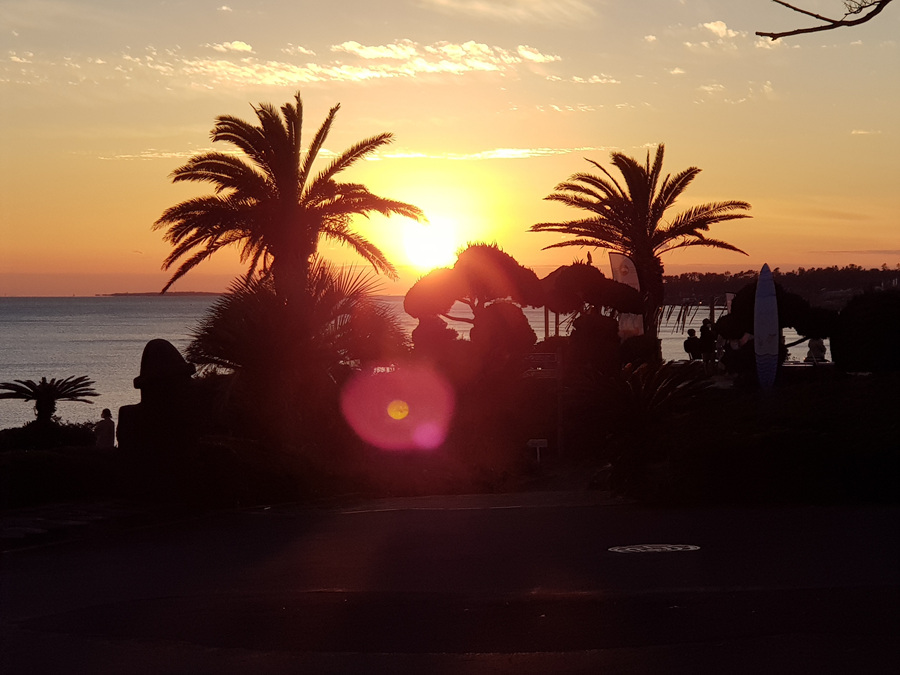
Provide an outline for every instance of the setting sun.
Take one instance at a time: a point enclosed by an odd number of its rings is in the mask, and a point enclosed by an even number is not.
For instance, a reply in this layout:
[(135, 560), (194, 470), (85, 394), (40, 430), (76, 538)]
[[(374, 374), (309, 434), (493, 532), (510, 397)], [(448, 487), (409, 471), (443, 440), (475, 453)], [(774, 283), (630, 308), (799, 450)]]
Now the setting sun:
[(426, 223), (409, 222), (404, 224), (404, 233), (403, 240), (405, 255), (410, 264), (416, 267), (419, 271), (426, 272), (437, 267), (449, 266), (454, 263), (457, 251), (462, 244), (457, 241), (457, 229), (451, 220), (439, 217), (433, 217)]

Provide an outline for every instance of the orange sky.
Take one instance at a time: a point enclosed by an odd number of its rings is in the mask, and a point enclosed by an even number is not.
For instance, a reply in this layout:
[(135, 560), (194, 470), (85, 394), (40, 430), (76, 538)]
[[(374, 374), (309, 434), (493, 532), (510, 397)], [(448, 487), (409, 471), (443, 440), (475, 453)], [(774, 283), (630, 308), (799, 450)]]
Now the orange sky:
[[(0, 295), (82, 295), (159, 290), (167, 277), (158, 269), (169, 248), (150, 227), (166, 207), (206, 191), (202, 185), (171, 185), (167, 175), (193, 153), (208, 148), (208, 131), (218, 113), (252, 118), (251, 102), (284, 103), (300, 88), (307, 106), (305, 134), (309, 138), (333, 103), (343, 104), (326, 149), (337, 152), (361, 138), (391, 130), (397, 141), (374, 160), (352, 168), (343, 178), (368, 184), (376, 193), (420, 205), (433, 222), (424, 237), (402, 219), (361, 221), (358, 228), (382, 247), (402, 272), (401, 283), (385, 285), (386, 292), (400, 293), (423, 272), (413, 262), (439, 262), (468, 241), (494, 241), (541, 275), (586, 253), (575, 249), (541, 251), (556, 238), (526, 232), (531, 223), (575, 217), (562, 206), (542, 201), (558, 182), (588, 167), (584, 156), (606, 164), (611, 149), (643, 158), (649, 146), (665, 142), (667, 173), (695, 165), (704, 170), (676, 207), (735, 198), (752, 203), (754, 219), (723, 224), (712, 233), (751, 254), (686, 249), (663, 257), (667, 272), (758, 269), (764, 261), (775, 267), (899, 264), (900, 260), (900, 198), (896, 157), (900, 156), (900, 12), (892, 5), (876, 20), (858, 28), (786, 39), (773, 43), (755, 38), (753, 31), (797, 26), (799, 18), (769, 2), (650, 0), (641, 4), (578, 0), (434, 0), (338, 1), (316, 8), (269, 0), (218, 5), (93, 1), (41, 3), (9, 0), (0, 11)], [(232, 254), (199, 266), (175, 290), (222, 290), (240, 270)], [(840, 14), (840, 1), (811, 0), (803, 5), (827, 15)], [(339, 262), (360, 263), (350, 252), (323, 246), (323, 253)], [(609, 273), (604, 254), (593, 257)]]

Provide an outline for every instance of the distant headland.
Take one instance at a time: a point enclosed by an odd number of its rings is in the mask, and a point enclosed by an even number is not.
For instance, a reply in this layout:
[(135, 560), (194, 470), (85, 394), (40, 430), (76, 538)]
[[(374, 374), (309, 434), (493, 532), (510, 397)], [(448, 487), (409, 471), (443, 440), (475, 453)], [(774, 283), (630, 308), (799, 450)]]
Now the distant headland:
[(153, 292), (124, 292), (101, 294), (96, 294), (95, 297), (140, 297), (165, 295), (170, 296), (218, 296), (224, 294), (220, 292), (186, 291), (169, 291), (164, 294), (157, 291)]

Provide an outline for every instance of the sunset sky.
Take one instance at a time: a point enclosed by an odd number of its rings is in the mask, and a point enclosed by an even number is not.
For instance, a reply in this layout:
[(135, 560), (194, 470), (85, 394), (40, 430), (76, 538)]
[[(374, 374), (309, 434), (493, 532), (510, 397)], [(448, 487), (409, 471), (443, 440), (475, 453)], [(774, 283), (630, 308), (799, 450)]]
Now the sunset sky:
[[(168, 276), (159, 267), (169, 248), (151, 226), (167, 206), (209, 192), (202, 184), (173, 185), (167, 176), (193, 153), (210, 148), (208, 133), (218, 113), (254, 119), (250, 103), (289, 101), (299, 88), (305, 103), (305, 136), (309, 140), (333, 103), (342, 107), (325, 149), (337, 153), (358, 140), (388, 130), (396, 142), (371, 161), (352, 167), (342, 179), (366, 183), (375, 193), (419, 205), (432, 223), (426, 227), (397, 218), (362, 220), (357, 228), (382, 247), (404, 274), (384, 291), (402, 293), (430, 264), (441, 263), (467, 241), (494, 241), (540, 275), (587, 253), (575, 248), (541, 251), (558, 236), (526, 231), (535, 222), (565, 220), (579, 214), (542, 199), (572, 173), (589, 169), (585, 156), (608, 166), (610, 150), (641, 158), (660, 141), (666, 144), (666, 172), (697, 166), (703, 170), (675, 209), (700, 202), (736, 199), (751, 202), (753, 219), (722, 224), (712, 232), (750, 254), (688, 248), (663, 257), (667, 273), (804, 267), (856, 264), (871, 267), (900, 263), (900, 4), (894, 3), (868, 25), (772, 41), (756, 37), (753, 31), (785, 29), (815, 23), (766, 0), (284, 0), (1, 0), (0, 20), (0, 295), (76, 295), (160, 290)], [(234, 254), (203, 264), (176, 285), (175, 290), (222, 290), (241, 269)], [(828, 16), (841, 16), (841, 0), (796, 0), (799, 5)], [(321, 251), (337, 262), (359, 262), (351, 253), (324, 245)], [(607, 257), (594, 251), (594, 259), (608, 275)]]

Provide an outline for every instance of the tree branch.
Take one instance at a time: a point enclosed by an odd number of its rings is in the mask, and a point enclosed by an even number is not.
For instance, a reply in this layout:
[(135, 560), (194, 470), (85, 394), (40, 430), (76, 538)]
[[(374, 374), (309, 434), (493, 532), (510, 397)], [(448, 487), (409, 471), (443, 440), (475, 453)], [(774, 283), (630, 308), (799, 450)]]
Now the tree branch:
[[(792, 5), (782, 0), (772, 0), (777, 4), (781, 5), (796, 12), (816, 19), (825, 22), (824, 25), (779, 32), (769, 32), (757, 31), (756, 35), (770, 38), (774, 41), (782, 37), (792, 36), (802, 34), (827, 31), (843, 27), (855, 26), (869, 21), (879, 14), (893, 0), (845, 0), (844, 4), (847, 11), (841, 19), (834, 19), (825, 17)], [(847, 18), (856, 15), (862, 15), (857, 18), (851, 19)]]

